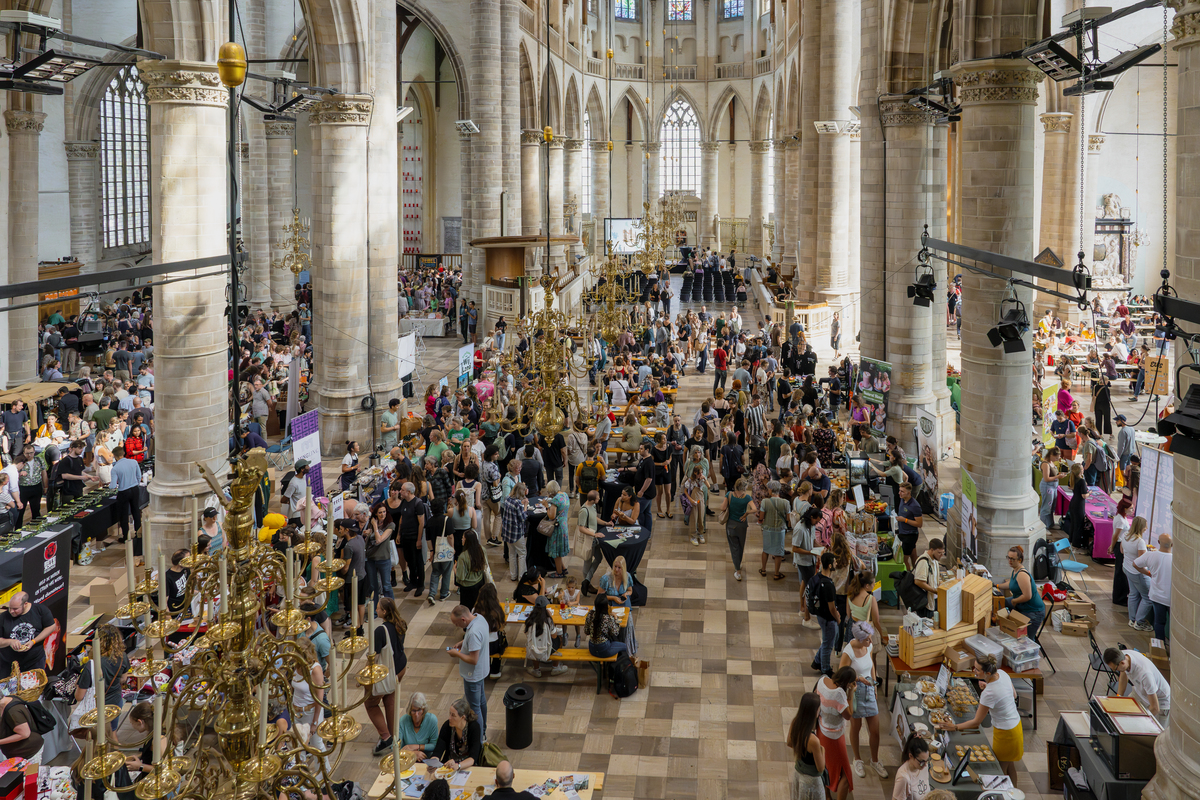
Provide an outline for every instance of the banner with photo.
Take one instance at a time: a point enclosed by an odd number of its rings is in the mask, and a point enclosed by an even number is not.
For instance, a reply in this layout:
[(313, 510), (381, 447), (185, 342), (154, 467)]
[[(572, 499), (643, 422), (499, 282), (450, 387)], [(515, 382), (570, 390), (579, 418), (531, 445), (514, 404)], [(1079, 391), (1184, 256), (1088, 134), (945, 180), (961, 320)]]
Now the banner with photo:
[(1054, 437), (1051, 431), (1051, 426), (1055, 420), (1055, 415), (1057, 408), (1057, 395), (1060, 385), (1060, 381), (1055, 381), (1043, 386), (1041, 391), (1040, 406), (1042, 421), (1042, 445), (1048, 448), (1054, 445)]
[(314, 498), (324, 496), (323, 476), (321, 466), (321, 452), (319, 428), (319, 410), (315, 409), (297, 416), (292, 423), (293, 444), (292, 442), (293, 463), (302, 459), (308, 460), (312, 466), (308, 473), (308, 480)]
[(976, 506), (977, 490), (976, 484), (966, 469), (961, 468), (960, 525), (961, 549), (974, 560), (978, 554)]
[(938, 471), (939, 455), (939, 433), (937, 416), (924, 408), (919, 408), (917, 424), (917, 470), (923, 481), (923, 487), (932, 503), (936, 506), (939, 496)]
[(862, 357), (857, 387), (870, 423), (870, 431), (877, 436), (885, 435), (888, 399), (890, 393), (892, 364)]

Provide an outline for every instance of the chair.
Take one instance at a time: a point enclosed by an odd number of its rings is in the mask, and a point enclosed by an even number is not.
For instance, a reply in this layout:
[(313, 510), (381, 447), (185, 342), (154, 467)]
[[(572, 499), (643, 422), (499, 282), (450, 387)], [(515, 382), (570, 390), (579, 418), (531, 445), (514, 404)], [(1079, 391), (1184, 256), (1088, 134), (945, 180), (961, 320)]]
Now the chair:
[[(1039, 644), (1039, 648), (1045, 661), (1050, 665), (1053, 672), (1057, 672), (1041, 640), (1042, 634), (1051, 618), (1055, 604), (1054, 600), (1051, 597), (1045, 611), (1045, 615), (1035, 635), (1035, 640)], [(1043, 596), (1043, 602), (1047, 602), (1047, 598)]]
[[(1070, 545), (1069, 538), (1065, 537), (1054, 541), (1054, 546), (1058, 559), (1058, 565), (1065, 573), (1078, 575), (1081, 581), (1084, 572), (1089, 566), (1073, 559), (1064, 560), (1061, 555), (1065, 551), (1070, 549)], [(1071, 583), (1068, 578), (1067, 583)], [(1074, 555), (1073, 550), (1071, 555)]]
[(278, 444), (268, 446), (266, 449), (266, 457), (271, 466), (278, 470), (285, 471), (292, 466), (293, 461), (292, 444), (292, 439), (290, 436), (280, 441)]
[[(1096, 684), (1101, 674), (1107, 675), (1107, 691), (1110, 695), (1116, 693), (1117, 685), (1117, 676), (1104, 662), (1103, 655), (1095, 639), (1093, 631), (1089, 629), (1088, 636), (1090, 649), (1088, 669), (1084, 677), (1086, 695), (1089, 699), (1094, 693)], [(1090, 687), (1086, 684), (1090, 674), (1092, 678)]]

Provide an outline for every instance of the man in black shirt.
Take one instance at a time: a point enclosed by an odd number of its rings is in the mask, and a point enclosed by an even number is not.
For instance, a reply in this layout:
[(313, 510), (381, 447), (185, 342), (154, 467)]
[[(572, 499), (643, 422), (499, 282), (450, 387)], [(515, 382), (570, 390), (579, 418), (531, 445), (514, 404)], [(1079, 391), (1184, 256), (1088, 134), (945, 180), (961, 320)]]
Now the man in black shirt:
[(655, 480), (655, 465), (650, 451), (651, 447), (647, 440), (643, 440), (639, 447), (639, 462), (636, 469), (634, 488), (637, 492), (637, 498), (640, 506), (639, 519), (639, 526), (652, 530), (651, 501), (656, 497)]
[(815, 611), (822, 634), (822, 641), (817, 657), (811, 666), (815, 669), (832, 677), (831, 657), (838, 627), (841, 623), (841, 615), (836, 606), (836, 590), (831, 576), (836, 563), (836, 557), (826, 550), (821, 557), (821, 569), (819, 574), (813, 578), (812, 586), (807, 588), (810, 611)]
[(895, 511), (898, 523), (898, 529), (897, 534), (901, 544), (905, 565), (908, 570), (913, 570), (913, 557), (919, 535), (919, 530), (923, 524), (922, 510), (919, 503), (912, 497), (913, 487), (908, 481), (900, 484), (898, 491), (899, 499)]
[(566, 461), (566, 447), (565, 440), (561, 433), (556, 433), (552, 441), (548, 443), (544, 436), (538, 435), (538, 445), (542, 454), (546, 472), (550, 479), (562, 483), (563, 475), (563, 468)]
[(22, 672), (45, 668), (46, 650), (42, 643), (58, 627), (50, 611), (44, 605), (31, 603), (27, 593), (22, 591), (14, 594), (8, 602), (5, 613), (0, 614), (0, 663), (9, 664), (16, 660)]
[(410, 482), (406, 482), (401, 489), (401, 504), (398, 509), (399, 525), (398, 537), (409, 571), (409, 584), (404, 585), (404, 591), (416, 590), (414, 597), (421, 597), (425, 587), (425, 575), (420, 543), (424, 528), (425, 516), (425, 504), (415, 496), (415, 486)]
[(526, 485), (528, 496), (532, 497), (539, 495), (546, 482), (542, 470), (542, 465), (535, 457), (535, 445), (527, 444), (520, 452), (518, 457), (521, 461), (520, 480)]
[(167, 571), (167, 581), (166, 588), (168, 609), (173, 613), (177, 613), (183, 610), (186, 589), (191, 570), (181, 566), (182, 559), (190, 554), (189, 549), (179, 549), (173, 553), (170, 566)]
[(57, 466), (58, 477), (61, 484), (59, 491), (63, 497), (63, 502), (69, 502), (76, 498), (82, 497), (85, 478), (83, 474), (84, 466), (82, 455), (86, 444), (81, 440), (77, 440), (70, 443), (67, 455), (60, 460)]

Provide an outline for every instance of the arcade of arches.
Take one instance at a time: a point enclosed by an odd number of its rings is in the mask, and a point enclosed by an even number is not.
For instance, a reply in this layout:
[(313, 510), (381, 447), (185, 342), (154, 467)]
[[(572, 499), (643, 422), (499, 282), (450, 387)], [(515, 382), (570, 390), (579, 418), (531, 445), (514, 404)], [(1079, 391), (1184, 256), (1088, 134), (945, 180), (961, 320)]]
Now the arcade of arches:
[[(431, 254), (460, 279), (453, 308), (476, 304), (479, 341), (545, 299), (536, 284), (498, 280), (478, 240), (501, 236), (563, 236), (565, 243), (529, 248), (511, 276), (557, 275), (561, 309), (579, 313), (604, 253), (607, 219), (617, 226), (667, 194), (681, 198), (687, 247), (718, 252), (744, 285), (744, 304), (694, 295), (669, 310), (729, 316), (737, 304), (743, 332), (799, 320), (822, 375), (846, 356), (892, 365), (884, 433), (915, 454), (921, 419), (941, 433), (940, 485), (962, 506), (961, 475), (974, 481), (977, 560), (1003, 578), (1009, 548), (1063, 535), (1034, 487), (1029, 404), (1035, 385), (1057, 381), (1035, 324), (1047, 312), (1081, 341), (1108, 325), (1118, 299), (1152, 295), (1164, 265), (1180, 298), (1200, 298), (1200, 1), (1168, 0), (1100, 30), (1102, 58), (1166, 39), (1164, 51), (1116, 77), (1112, 90), (1074, 97), (1017, 53), (1054, 33), (1083, 0), (568, 0), (244, 0), (239, 0), (238, 37), (252, 63), (247, 95), (271, 103), (270, 76), (326, 89), (309, 110), (286, 117), (239, 105), (236, 210), (246, 261), (242, 304), (273, 318), (300, 311), (309, 379), (301, 410), (318, 409), (327, 486), (340, 475), (345, 440), (360, 442), (364, 466), (389, 399), (418, 414), (424, 385), (458, 373), (457, 318), (440, 338), (417, 320), (409, 284)], [(225, 0), (0, 0), (0, 9), (57, 17), (66, 31), (163, 55), (155, 61), (74, 43), (70, 50), (106, 62), (65, 85), (61, 96), (5, 91), (0, 154), (0, 274), (14, 285), (79, 270), (113, 304), (137, 288), (103, 283), (107, 271), (225, 254), (229, 189), (227, 93), (218, 80), (217, 55), (227, 29)], [(746, 570), (734, 576), (725, 539), (710, 516), (711, 540), (694, 548), (681, 518), (656, 518), (640, 576), (651, 596), (638, 615), (639, 657), (651, 662), (650, 687), (624, 700), (594, 694), (587, 669), (530, 679), (514, 661), (488, 690), (492, 739), (503, 746), (503, 689), (521, 679), (537, 687), (534, 746), (509, 753), (517, 768), (606, 773), (600, 798), (788, 797), (794, 758), (785, 741), (822, 636), (799, 623), (796, 568), (785, 558), (783, 581), (758, 575), (758, 523), (751, 521)], [(193, 499), (210, 493), (196, 466), (229, 459), (227, 277), (205, 274), (148, 291), (151, 350), (153, 470), (145, 519), (173, 548), (190, 542)], [(1200, 798), (1200, 687), (1187, 680), (1200, 658), (1200, 537), (1189, 509), (1200, 507), (1200, 463), (1181, 455), (1173, 461), (1174, 569), (1169, 567), (1171, 715), (1155, 747), (1158, 770), (1144, 792), (1162, 799)], [(909, 297), (924, 228), (935, 238), (1021, 259), (1083, 260), (1102, 289), (1103, 314), (968, 268), (933, 261), (934, 303), (916, 306)], [(1017, 787), (1048, 797), (1046, 749), (1059, 710), (1084, 709), (1088, 640), (1054, 633), (1043, 631), (1045, 681), (1037, 732), (1026, 719)], [(447, 604), (404, 595), (409, 665), (400, 692), (423, 691), (441, 721), (462, 688), (443, 650), (460, 640)], [(47, 344), (47, 311), (21, 306), (5, 313), (0, 379), (9, 389), (57, 375), (44, 362)], [(1107, 597), (1122, 568), (1075, 546), (1098, 615), (1097, 642), (1149, 650), (1151, 637)], [(901, 756), (882, 701), (882, 778), (872, 772), (865, 734), (855, 796), (891, 796)], [(283, 254), (294, 209), (311, 222), (309, 288), (272, 263)], [(674, 409), (688, 428), (714, 387), (696, 357), (685, 364)], [(1144, 433), (1169, 399), (1150, 406), (1121, 378), (1104, 391), (1112, 410)], [(988, 335), (1016, 296), (1036, 321), (1019, 353), (993, 346)], [(425, 331), (416, 396), (406, 399), (395, 340), (412, 327)], [(941, 518), (936, 497), (919, 539), (946, 539), (950, 565), (963, 547), (957, 511)], [(909, 100), (938, 82), (961, 108), (951, 117)], [(375, 778), (366, 733), (345, 770), (369, 787)], [(81, 581), (124, 563), (116, 547), (76, 570)], [(1096, 415), (1086, 363), (1075, 367), (1082, 415)], [(503, 599), (513, 590), (498, 548), (486, 549)], [(1138, 375), (1125, 335), (1119, 335), (1116, 375)], [(1163, 345), (1172, 370), (1189, 359), (1183, 338)], [(1148, 309), (1129, 338), (1156, 342)], [(95, 353), (59, 364), (69, 380)], [(1182, 397), (1195, 375), (1186, 369), (1169, 391)], [(901, 613), (885, 607), (882, 624), (897, 634)], [(718, 510), (726, 489), (714, 485), (710, 505)], [(685, 284), (678, 268), (670, 279), (676, 296)], [(958, 279), (960, 306), (945, 296)], [(1118, 427), (1100, 436), (1118, 448)], [(564, 565), (579, 575), (579, 550)]]

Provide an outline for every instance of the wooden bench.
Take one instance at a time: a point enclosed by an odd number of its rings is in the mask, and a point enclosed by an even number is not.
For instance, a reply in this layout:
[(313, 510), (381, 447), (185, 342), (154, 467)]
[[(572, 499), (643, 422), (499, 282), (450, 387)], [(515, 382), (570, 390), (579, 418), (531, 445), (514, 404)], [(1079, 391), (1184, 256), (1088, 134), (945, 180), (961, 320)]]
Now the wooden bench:
[[(550, 660), (553, 663), (586, 663), (596, 672), (597, 684), (596, 694), (600, 694), (603, 688), (605, 669), (604, 664), (615, 663), (617, 659), (616, 655), (602, 658), (592, 655), (589, 650), (581, 648), (563, 648), (553, 654)], [(502, 660), (515, 660), (526, 661), (526, 648), (518, 646), (508, 646), (501, 656)]]

